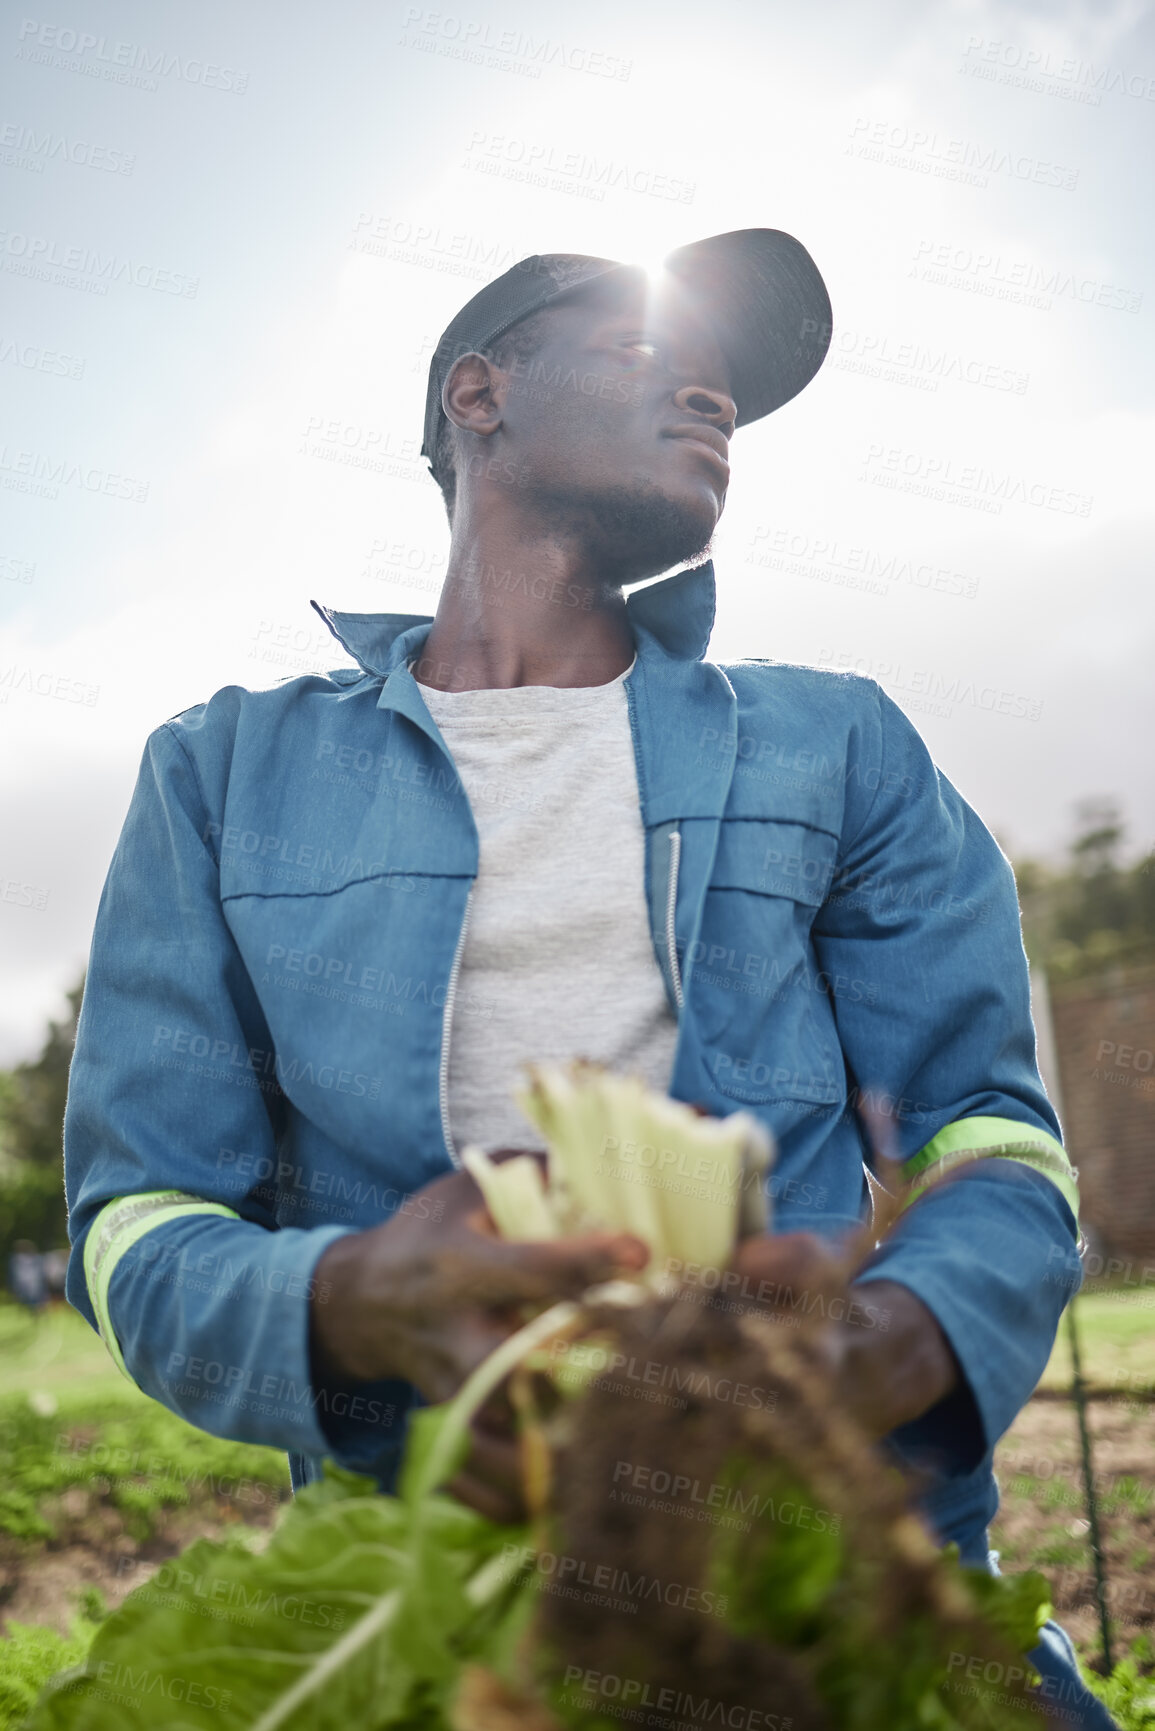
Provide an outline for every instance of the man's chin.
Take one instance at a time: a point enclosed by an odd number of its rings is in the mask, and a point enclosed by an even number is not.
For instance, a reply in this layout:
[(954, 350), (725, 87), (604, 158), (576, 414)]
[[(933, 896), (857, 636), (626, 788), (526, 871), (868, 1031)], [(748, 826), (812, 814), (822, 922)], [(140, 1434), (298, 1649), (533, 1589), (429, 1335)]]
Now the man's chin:
[(701, 566), (709, 557), (717, 515), (712, 506), (663, 492), (659, 487), (644, 483), (615, 489), (599, 497), (596, 509), (596, 538), (601, 559), (618, 573), (618, 581), (624, 584), (636, 583), (677, 568)]
[(712, 540), (689, 556), (677, 556), (669, 564), (622, 576), (619, 581), (620, 587), (626, 588), (680, 571), (697, 568), (707, 563), (712, 558)]

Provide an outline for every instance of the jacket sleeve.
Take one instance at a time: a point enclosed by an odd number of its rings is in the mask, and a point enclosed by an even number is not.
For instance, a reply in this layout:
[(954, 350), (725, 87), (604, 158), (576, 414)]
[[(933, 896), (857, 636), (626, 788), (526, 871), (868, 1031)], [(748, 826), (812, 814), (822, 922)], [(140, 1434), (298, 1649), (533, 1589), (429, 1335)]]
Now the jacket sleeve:
[(954, 1470), (972, 1467), (1008, 1428), (1045, 1368), (1065, 1302), (1078, 1283), (1076, 1177), (1060, 1142), (1060, 1126), (1039, 1077), (1016, 889), (1009, 863), (979, 818), (933, 763), (919, 735), (894, 703), (876, 688), (879, 726), (849, 787), (847, 831), (831, 890), (814, 923), (814, 943), (823, 969), (868, 979), (877, 986), (872, 1004), (835, 997), (832, 1005), (869, 1154), (896, 1159), (913, 1185), (907, 1210), (860, 1280), (894, 1279), (913, 1291), (937, 1317), (959, 1361), (975, 1408), (970, 1421), (945, 1427), (936, 1411), (917, 1424), (951, 1456)]
[(316, 1262), (343, 1227), (280, 1230), (246, 1174), (276, 1172), (278, 1095), (271, 1042), (254, 991), (221, 911), (218, 867), (207, 838), (213, 833), (192, 761), (168, 724), (152, 734), (100, 904), (71, 1070), (65, 1124), (65, 1167), (72, 1247), (68, 1276), (68, 1298), (101, 1333), (118, 1365), (148, 1393), (196, 1425), (220, 1435), (318, 1455), (332, 1452), (310, 1384), (307, 1329)]

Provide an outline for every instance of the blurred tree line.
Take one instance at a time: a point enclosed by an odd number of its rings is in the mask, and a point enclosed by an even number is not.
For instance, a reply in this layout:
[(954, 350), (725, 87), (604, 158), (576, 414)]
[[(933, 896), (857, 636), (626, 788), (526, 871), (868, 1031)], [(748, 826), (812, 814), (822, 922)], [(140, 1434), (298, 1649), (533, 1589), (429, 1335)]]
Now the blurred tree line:
[[(1054, 985), (1106, 971), (1118, 965), (1155, 964), (1155, 852), (1131, 866), (1121, 863), (1124, 826), (1116, 803), (1097, 799), (1076, 807), (1078, 827), (1067, 861), (1057, 866), (1024, 859), (1015, 866), (1027, 949), (1033, 963), (1044, 965)], [(67, 1223), (62, 1174), (62, 1126), (68, 1076), (84, 979), (67, 994), (68, 1016), (50, 1023), (40, 1056), (0, 1074), (0, 1266), (4, 1266), (15, 1240), (30, 1239), (43, 1251), (67, 1244)]]
[(68, 1077), (83, 987), (83, 977), (67, 995), (68, 1015), (61, 1021), (50, 1021), (40, 1056), (0, 1073), (0, 1267), (5, 1267), (15, 1240), (29, 1239), (42, 1251), (67, 1245), (67, 1222), (62, 1169), (62, 1129)]
[(1016, 862), (1015, 871), (1023, 913), (1024, 940), (1032, 962), (1044, 966), (1054, 986), (1119, 967), (1155, 963), (1155, 852), (1128, 866), (1120, 862), (1125, 830), (1117, 802), (1098, 798), (1081, 802), (1076, 808), (1077, 830), (1066, 862), (1059, 867), (1028, 860)]

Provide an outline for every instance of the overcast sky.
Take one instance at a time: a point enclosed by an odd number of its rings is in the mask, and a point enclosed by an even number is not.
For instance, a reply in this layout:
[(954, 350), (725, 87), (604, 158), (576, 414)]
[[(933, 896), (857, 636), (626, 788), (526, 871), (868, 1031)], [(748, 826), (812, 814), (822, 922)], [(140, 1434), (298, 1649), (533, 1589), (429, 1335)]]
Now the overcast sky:
[(735, 227), (777, 226), (801, 238), (827, 277), (836, 319), (831, 358), (797, 402), (736, 436), (729, 504), (715, 544), (721, 606), (711, 651), (856, 666), (880, 679), (921, 728), (939, 762), (1013, 853), (1062, 857), (1078, 800), (1102, 793), (1122, 802), (1133, 853), (1151, 846), (1152, 234), (1149, 181), (1155, 119), (1155, 31), (1149, 4), (819, 3), (755, 0), (559, 7), (513, 0), (464, 0), (460, 12), (389, 3), (75, 0), (48, 11), (28, 0), (0, 20), (0, 381), (0, 728), (4, 822), (0, 843), (0, 1064), (31, 1054), (84, 963), (101, 886), (149, 731), (232, 681), (256, 686), (340, 660), (308, 598), (348, 610), (432, 612), (449, 538), (438, 494), (417, 458), (429, 351), (448, 320), (481, 283), (527, 254), (556, 249), (654, 261), (676, 245)]

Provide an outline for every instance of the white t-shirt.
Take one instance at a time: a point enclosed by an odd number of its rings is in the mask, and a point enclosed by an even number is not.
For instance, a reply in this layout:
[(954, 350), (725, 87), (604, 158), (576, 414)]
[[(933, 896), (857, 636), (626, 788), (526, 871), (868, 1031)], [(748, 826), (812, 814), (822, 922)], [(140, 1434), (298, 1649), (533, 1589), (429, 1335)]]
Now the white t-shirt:
[(525, 1061), (595, 1060), (620, 1073), (635, 1073), (663, 1093), (669, 1087), (677, 1030), (651, 940), (644, 890), (644, 835), (624, 683), (628, 670), (606, 685), (574, 689), (535, 685), (450, 693), (420, 685), (421, 694), (448, 747), (470, 802), (480, 837), (480, 870), (472, 892), (449, 1040), (449, 1118), (455, 1146), (540, 1148), (543, 1139), (511, 1098)]

